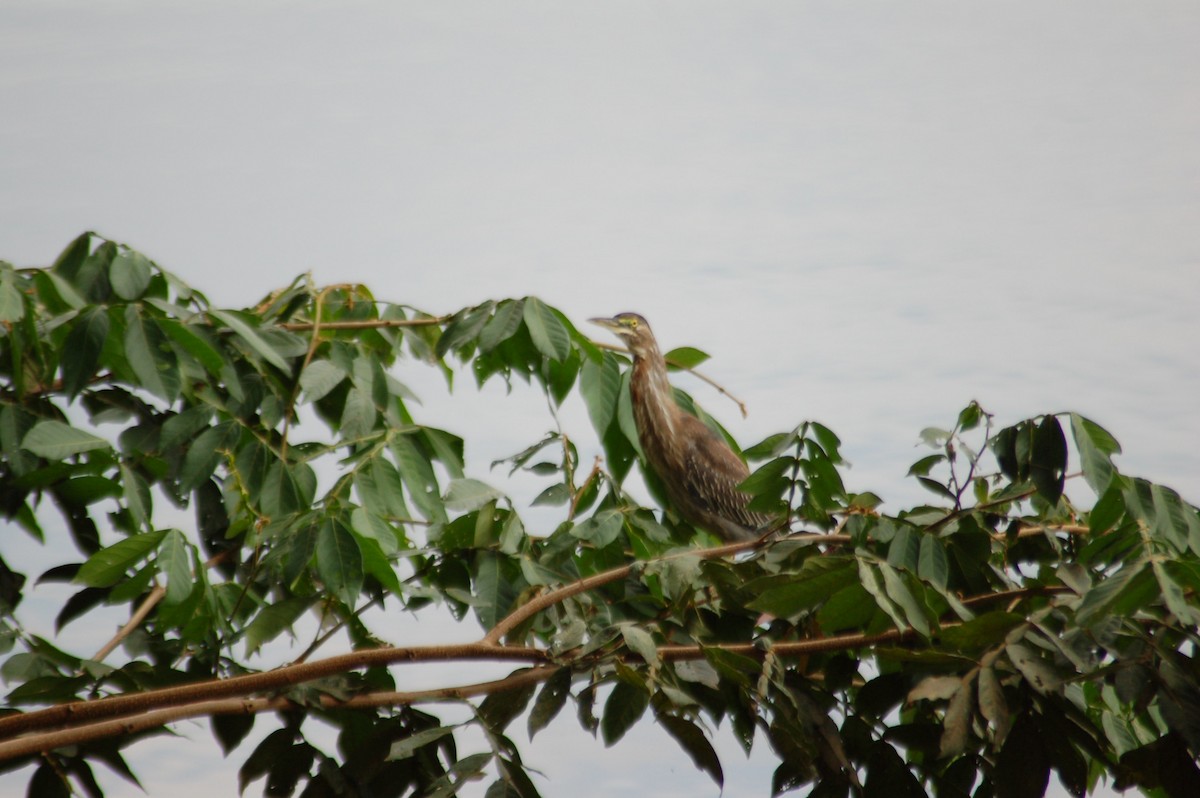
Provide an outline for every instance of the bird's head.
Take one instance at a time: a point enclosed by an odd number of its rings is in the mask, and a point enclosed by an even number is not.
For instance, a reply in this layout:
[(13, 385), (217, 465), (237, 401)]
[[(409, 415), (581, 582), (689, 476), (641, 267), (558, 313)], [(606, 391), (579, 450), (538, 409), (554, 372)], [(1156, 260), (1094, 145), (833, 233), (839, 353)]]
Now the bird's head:
[(647, 356), (658, 351), (654, 336), (646, 319), (639, 314), (628, 312), (624, 312), (610, 318), (593, 318), (588, 321), (611, 331), (624, 341), (626, 346), (634, 356)]

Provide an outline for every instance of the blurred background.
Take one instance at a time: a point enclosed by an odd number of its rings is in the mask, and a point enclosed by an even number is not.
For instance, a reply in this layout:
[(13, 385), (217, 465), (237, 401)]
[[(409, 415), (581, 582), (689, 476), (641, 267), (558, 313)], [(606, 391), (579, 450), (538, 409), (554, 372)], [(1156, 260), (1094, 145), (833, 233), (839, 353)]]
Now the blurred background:
[[(1189, 2), (930, 3), (746, 2), (205, 2), (185, 6), (138, 2), (9, 2), (0, 7), (0, 257), (19, 266), (47, 265), (77, 233), (90, 229), (139, 249), (223, 306), (247, 306), (306, 271), (316, 283), (363, 281), (381, 298), (444, 314), (485, 299), (537, 294), (576, 321), (630, 309), (649, 317), (665, 349), (691, 344), (714, 356), (702, 369), (748, 405), (749, 417), (689, 374), (677, 379), (745, 445), (812, 418), (843, 438), (850, 490), (873, 490), (895, 507), (929, 498), (904, 473), (920, 455), (920, 429), (952, 426), (959, 409), (975, 398), (1003, 425), (1044, 412), (1077, 410), (1109, 429), (1125, 447), (1119, 465), (1200, 501), (1200, 320), (1200, 6)], [(563, 717), (522, 751), (546, 795), (716, 795), (717, 789), (663, 733), (646, 723), (610, 750)], [(422, 419), (466, 436), (472, 475), (505, 487), (525, 508), (537, 489), (488, 466), (536, 439), (555, 423), (535, 391), (474, 390), (464, 373), (451, 396), (431, 370), (411, 362), (396, 373), (425, 399)], [(225, 762), (204, 724), (178, 724), (176, 734), (135, 745), (129, 756), (149, 795), (233, 795), (248, 743)], [(768, 795), (773, 761), (763, 750), (746, 761), (725, 728), (716, 731), (729, 796)], [(586, 453), (599, 451), (580, 403), (567, 403), (561, 421)], [(30, 552), (17, 529), (2, 530), (2, 553), (59, 565), (63, 554)], [(22, 620), (52, 632), (53, 593), (22, 606)], [(114, 628), (65, 628), (62, 645), (83, 649), (110, 636)], [(106, 774), (110, 795), (134, 794), (134, 787)], [(444, 639), (473, 640), (472, 628), (436, 630)]]

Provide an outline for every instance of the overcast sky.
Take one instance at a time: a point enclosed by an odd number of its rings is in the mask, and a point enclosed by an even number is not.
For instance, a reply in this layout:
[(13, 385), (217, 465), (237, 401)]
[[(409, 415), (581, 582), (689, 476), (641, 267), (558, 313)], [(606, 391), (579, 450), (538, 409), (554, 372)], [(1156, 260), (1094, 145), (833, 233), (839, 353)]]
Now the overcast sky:
[[(900, 504), (922, 498), (903, 478), (922, 426), (950, 426), (961, 406), (976, 398), (1004, 424), (1046, 411), (1080, 410), (1110, 430), (1125, 446), (1120, 465), (1200, 501), (1200, 321), (1200, 7), (1194, 3), (1114, 3), (639, 2), (276, 3), (5, 2), (0, 8), (0, 257), (23, 266), (46, 264), (79, 232), (90, 228), (140, 249), (223, 305), (245, 306), (306, 270), (320, 283), (362, 281), (379, 297), (443, 313), (489, 298), (538, 294), (576, 319), (634, 309), (649, 317), (665, 346), (693, 345), (714, 354), (706, 370), (749, 405), (748, 420), (697, 381), (680, 380), (745, 443), (814, 418), (838, 431), (854, 464), (847, 481)], [(608, 755), (564, 720), (526, 749), (526, 761), (548, 773), (545, 794), (619, 794), (655, 775), (655, 794), (716, 794), (710, 783), (653, 727)], [(496, 482), (487, 462), (520, 449), (549, 425), (544, 403), (530, 394), (473, 396), (465, 379), (451, 402), (427, 402), (428, 419), (467, 436), (475, 475)], [(151, 794), (233, 794), (240, 752), (223, 764), (205, 729), (188, 726), (185, 740), (153, 741), (132, 752)], [(746, 764), (725, 744), (729, 796), (768, 794), (770, 756)], [(400, 378), (437, 397), (431, 375), (401, 370)], [(587, 435), (581, 411), (569, 408), (565, 420)]]

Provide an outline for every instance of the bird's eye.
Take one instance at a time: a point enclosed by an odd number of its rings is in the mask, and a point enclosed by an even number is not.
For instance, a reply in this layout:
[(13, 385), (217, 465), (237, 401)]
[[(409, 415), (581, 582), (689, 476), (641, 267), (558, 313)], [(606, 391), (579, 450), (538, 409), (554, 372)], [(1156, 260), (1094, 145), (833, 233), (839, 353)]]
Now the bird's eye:
[(632, 329), (636, 329), (638, 325), (638, 319), (632, 318), (627, 321), (628, 326)]

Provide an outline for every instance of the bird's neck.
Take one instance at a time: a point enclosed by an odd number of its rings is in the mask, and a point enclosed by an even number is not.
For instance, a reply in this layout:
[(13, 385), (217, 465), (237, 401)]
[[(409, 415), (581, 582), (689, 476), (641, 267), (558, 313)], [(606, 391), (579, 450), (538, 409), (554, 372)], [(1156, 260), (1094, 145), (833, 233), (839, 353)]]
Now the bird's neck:
[[(640, 436), (659, 436), (664, 438), (664, 444), (674, 440), (680, 410), (675, 402), (673, 389), (668, 379), (665, 361), (660, 352), (656, 351), (635, 357), (631, 377), (632, 405)], [(647, 446), (643, 439), (643, 449), (652, 448)]]

